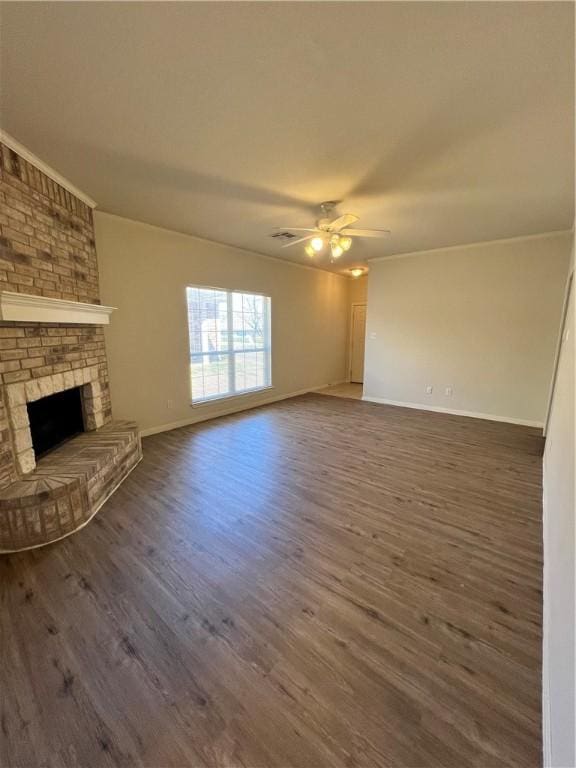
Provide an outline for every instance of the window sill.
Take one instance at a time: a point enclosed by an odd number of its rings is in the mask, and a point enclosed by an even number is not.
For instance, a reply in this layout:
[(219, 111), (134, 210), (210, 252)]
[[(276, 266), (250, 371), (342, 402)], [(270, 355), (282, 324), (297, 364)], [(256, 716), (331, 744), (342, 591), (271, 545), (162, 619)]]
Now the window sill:
[(270, 386), (258, 387), (238, 393), (224, 395), (211, 397), (211, 398), (196, 402), (192, 401), (189, 405), (193, 408), (199, 408), (208, 406), (215, 403), (219, 403), (225, 401), (235, 400), (263, 392), (267, 392), (273, 390), (275, 386), (271, 385)]

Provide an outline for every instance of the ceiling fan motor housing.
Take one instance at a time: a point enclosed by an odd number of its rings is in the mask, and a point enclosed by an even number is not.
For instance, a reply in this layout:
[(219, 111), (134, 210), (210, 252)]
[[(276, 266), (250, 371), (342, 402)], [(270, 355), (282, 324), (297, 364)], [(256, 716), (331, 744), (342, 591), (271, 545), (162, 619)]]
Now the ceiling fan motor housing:
[(320, 209), (324, 217), (329, 217), (337, 206), (342, 201), (327, 201), (320, 204)]

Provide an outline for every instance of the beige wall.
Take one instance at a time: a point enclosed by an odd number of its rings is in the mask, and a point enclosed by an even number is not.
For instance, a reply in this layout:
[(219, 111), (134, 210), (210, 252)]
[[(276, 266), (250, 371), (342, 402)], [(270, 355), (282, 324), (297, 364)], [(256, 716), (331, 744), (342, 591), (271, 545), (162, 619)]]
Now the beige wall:
[[(168, 424), (191, 422), (274, 398), (344, 380), (350, 282), (349, 278), (284, 262), (96, 211), (95, 223), (103, 303), (118, 307), (106, 335), (114, 418), (135, 418), (143, 430), (152, 430)], [(272, 297), (272, 369), (273, 391), (192, 407), (190, 403), (189, 361), (185, 286), (194, 284), (266, 293)]]
[[(543, 698), (544, 765), (559, 768), (576, 765), (575, 742), (575, 676), (574, 653), (576, 613), (575, 596), (575, 500), (574, 475), (575, 453), (575, 397), (574, 368), (576, 332), (574, 306), (574, 286), (573, 281), (567, 303), (567, 311), (548, 426), (543, 466), (544, 598)], [(575, 267), (572, 259), (571, 270)]]
[[(570, 234), (562, 234), (495, 242), (429, 252), (371, 262), (369, 282), (365, 382), (365, 397), (434, 408), (455, 410), (541, 424), (545, 416), (571, 246)], [(446, 396), (445, 387), (453, 387), (453, 396)], [(432, 395), (425, 392), (428, 385), (433, 387)]]
[(356, 279), (352, 278), (350, 284), (350, 303), (365, 303), (367, 300), (368, 276), (364, 275)]

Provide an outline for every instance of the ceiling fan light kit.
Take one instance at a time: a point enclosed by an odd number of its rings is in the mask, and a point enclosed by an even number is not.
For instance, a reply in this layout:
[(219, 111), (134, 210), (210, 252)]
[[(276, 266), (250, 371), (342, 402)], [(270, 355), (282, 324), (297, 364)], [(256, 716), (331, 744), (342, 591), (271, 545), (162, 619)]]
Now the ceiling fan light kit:
[(344, 251), (341, 246), (337, 243), (331, 243), (331, 253), (332, 259), (336, 259), (340, 257), (344, 252)]
[(330, 258), (332, 262), (340, 257), (352, 247), (352, 237), (384, 237), (389, 234), (389, 230), (371, 230), (349, 229), (360, 217), (353, 214), (344, 214), (333, 219), (330, 218), (336, 206), (336, 202), (327, 202), (320, 205), (322, 216), (317, 222), (316, 226), (311, 228), (299, 227), (285, 227), (277, 229), (289, 232), (302, 232), (311, 233), (290, 241), (282, 246), (283, 248), (308, 241), (304, 248), (306, 254), (310, 257), (314, 257), (328, 245), (330, 249)]

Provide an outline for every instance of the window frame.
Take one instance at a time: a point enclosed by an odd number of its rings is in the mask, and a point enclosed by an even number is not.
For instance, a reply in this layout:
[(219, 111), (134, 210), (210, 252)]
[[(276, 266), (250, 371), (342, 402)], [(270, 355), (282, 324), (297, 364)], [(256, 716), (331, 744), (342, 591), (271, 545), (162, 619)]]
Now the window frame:
[[(233, 399), (273, 389), (272, 372), (272, 297), (267, 293), (243, 289), (232, 289), (208, 285), (192, 284), (187, 284), (184, 293), (186, 308), (188, 359), (187, 365), (189, 382), (190, 404), (193, 408), (205, 406), (218, 401)], [(226, 294), (228, 327), (227, 326), (228, 344), (228, 349), (224, 351), (204, 352), (191, 352), (189, 314), (188, 289), (209, 290), (222, 292)], [(265, 328), (264, 337), (268, 342), (268, 347), (246, 350), (234, 349), (232, 317), (233, 318), (233, 294), (260, 296), (267, 300), (267, 311), (264, 318)], [(229, 362), (228, 367), (228, 378), (230, 391), (224, 394), (217, 394), (204, 397), (200, 399), (194, 399), (192, 380), (191, 363), (194, 357), (205, 357), (208, 356), (226, 356)], [(255, 353), (260, 352), (264, 354), (267, 383), (261, 386), (253, 387), (236, 391), (234, 386), (235, 382), (235, 356), (247, 352)]]

